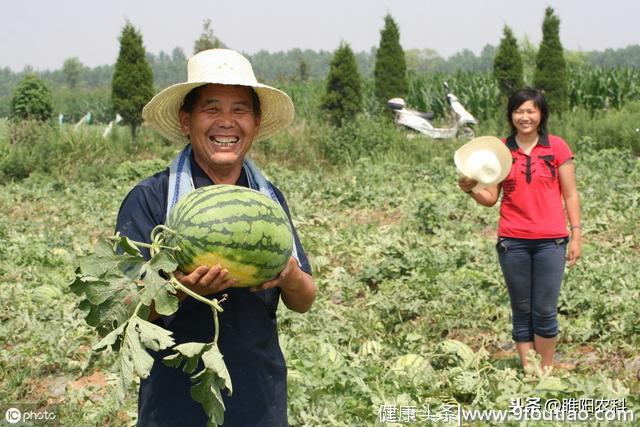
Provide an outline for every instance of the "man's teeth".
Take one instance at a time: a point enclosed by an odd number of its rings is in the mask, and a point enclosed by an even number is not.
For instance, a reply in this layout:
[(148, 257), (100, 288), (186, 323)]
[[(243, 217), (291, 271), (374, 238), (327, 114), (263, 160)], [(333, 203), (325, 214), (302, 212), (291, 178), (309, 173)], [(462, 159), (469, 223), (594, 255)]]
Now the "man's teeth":
[(210, 136), (209, 138), (214, 144), (222, 146), (226, 146), (235, 144), (238, 140), (238, 138), (234, 136)]

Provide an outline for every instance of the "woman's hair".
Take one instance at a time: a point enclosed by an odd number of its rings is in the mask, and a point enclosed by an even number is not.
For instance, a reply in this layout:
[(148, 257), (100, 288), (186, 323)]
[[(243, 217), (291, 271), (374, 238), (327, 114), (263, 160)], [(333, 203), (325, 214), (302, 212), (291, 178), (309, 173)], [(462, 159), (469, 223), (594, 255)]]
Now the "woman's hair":
[(549, 110), (548, 105), (541, 91), (530, 87), (526, 87), (519, 90), (512, 94), (508, 101), (507, 119), (513, 134), (517, 133), (517, 130), (513, 123), (512, 116), (513, 112), (517, 109), (524, 103), (527, 101), (533, 101), (533, 104), (539, 109), (541, 117), (538, 132), (541, 133), (547, 133), (547, 129), (546, 127), (549, 114)]

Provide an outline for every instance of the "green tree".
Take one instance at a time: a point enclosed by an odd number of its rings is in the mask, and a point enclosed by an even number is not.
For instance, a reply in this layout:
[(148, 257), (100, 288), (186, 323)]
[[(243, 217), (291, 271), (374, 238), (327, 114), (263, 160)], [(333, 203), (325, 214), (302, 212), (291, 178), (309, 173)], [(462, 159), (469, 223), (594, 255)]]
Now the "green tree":
[(114, 112), (119, 113), (123, 119), (123, 123), (130, 126), (132, 138), (135, 137), (136, 131), (142, 122), (141, 110), (154, 94), (152, 70), (146, 58), (145, 49), (143, 45), (142, 35), (135, 29), (131, 23), (127, 22), (122, 31), (120, 38), (120, 52), (115, 67), (112, 83), (112, 101)]
[(34, 120), (43, 122), (51, 119), (53, 112), (53, 106), (51, 93), (47, 85), (41, 80), (33, 74), (27, 74), (19, 83), (10, 102), (9, 118), (13, 121), (26, 120)]
[(525, 85), (531, 85), (533, 81), (533, 76), (536, 66), (536, 60), (538, 48), (526, 35), (518, 41), (519, 49), (523, 64), (523, 78)]
[(70, 89), (74, 89), (77, 85), (79, 81), (82, 70), (82, 64), (77, 57), (73, 57), (65, 60), (63, 64), (62, 72), (65, 80)]
[(344, 121), (351, 120), (362, 110), (362, 85), (354, 53), (348, 44), (343, 42), (335, 52), (331, 63), (326, 85), (326, 92), (323, 97), (321, 107), (328, 121), (335, 126), (341, 126)]
[(517, 41), (509, 27), (505, 25), (503, 31), (503, 36), (493, 63), (493, 73), (501, 92), (505, 97), (509, 97), (512, 93), (520, 88), (524, 85), (523, 78), (523, 65), (519, 50)]
[(566, 110), (568, 102), (568, 92), (567, 69), (559, 34), (560, 20), (554, 13), (554, 11), (551, 7), (547, 7), (542, 27), (543, 35), (542, 41), (536, 59), (536, 69), (534, 73), (534, 85), (539, 89), (543, 90), (551, 110), (560, 113)]
[(307, 61), (302, 57), (299, 58), (298, 67), (298, 79), (303, 82), (308, 80), (309, 78), (309, 65)]
[(433, 72), (442, 67), (445, 61), (437, 52), (436, 50), (427, 48), (421, 49), (412, 49), (405, 52), (406, 64), (408, 72), (416, 74), (423, 74)]
[(407, 72), (404, 52), (400, 44), (400, 40), (399, 29), (391, 15), (387, 14), (385, 18), (385, 24), (381, 32), (380, 44), (376, 54), (376, 59), (374, 71), (374, 88), (376, 97), (381, 105), (385, 105), (390, 98), (399, 97), (406, 97), (408, 93), (408, 85)]
[(194, 42), (194, 55), (200, 52), (205, 50), (224, 47), (222, 43), (218, 38), (213, 35), (213, 30), (211, 27), (211, 19), (205, 19), (203, 23), (203, 31), (198, 39)]

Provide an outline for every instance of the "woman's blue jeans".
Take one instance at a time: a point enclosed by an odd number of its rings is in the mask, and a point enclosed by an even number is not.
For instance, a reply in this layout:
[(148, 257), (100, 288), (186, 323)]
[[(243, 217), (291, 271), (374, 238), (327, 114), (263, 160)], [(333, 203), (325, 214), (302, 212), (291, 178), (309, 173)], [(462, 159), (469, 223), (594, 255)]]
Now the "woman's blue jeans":
[(564, 273), (566, 248), (569, 238), (547, 239), (521, 239), (500, 237), (496, 246), (500, 264), (510, 297), (512, 312), (512, 336), (515, 342), (533, 342), (534, 334), (544, 338), (553, 338), (558, 334), (557, 307), (560, 289)]

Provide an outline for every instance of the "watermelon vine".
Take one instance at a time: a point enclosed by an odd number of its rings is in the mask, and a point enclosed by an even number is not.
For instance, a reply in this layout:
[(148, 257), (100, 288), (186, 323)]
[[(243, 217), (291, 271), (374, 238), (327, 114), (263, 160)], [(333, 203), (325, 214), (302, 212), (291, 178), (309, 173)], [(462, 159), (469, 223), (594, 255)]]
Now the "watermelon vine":
[[(219, 328), (218, 313), (223, 311), (220, 304), (226, 297), (210, 300), (194, 292), (179, 282), (173, 273), (178, 267), (174, 254), (179, 248), (164, 245), (165, 236), (176, 233), (169, 228), (160, 224), (151, 231), (151, 243), (136, 242), (118, 234), (101, 239), (97, 244), (93, 253), (80, 258), (71, 290), (83, 298), (78, 306), (87, 312), (86, 320), (89, 325), (95, 327), (102, 338), (92, 349), (101, 351), (109, 347), (117, 353), (116, 368), (119, 372), (118, 400), (123, 401), (126, 392), (136, 377), (147, 378), (151, 371), (154, 361), (148, 350), (155, 352), (170, 349), (173, 353), (163, 358), (163, 362), (190, 375), (193, 382), (191, 397), (202, 405), (209, 418), (209, 425), (223, 424), (225, 408), (222, 397), (222, 389), (232, 393), (231, 379), (218, 346)], [(175, 313), (179, 307), (176, 295), (178, 290), (211, 307), (214, 320), (214, 337), (211, 343), (192, 342), (176, 345), (171, 332), (147, 320), (152, 302), (157, 313), (166, 316)], [(151, 256), (148, 261), (143, 258), (139, 248), (148, 248)], [(196, 372), (200, 361), (203, 368)]]

